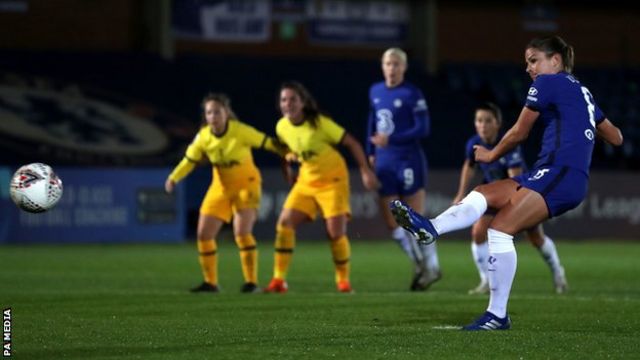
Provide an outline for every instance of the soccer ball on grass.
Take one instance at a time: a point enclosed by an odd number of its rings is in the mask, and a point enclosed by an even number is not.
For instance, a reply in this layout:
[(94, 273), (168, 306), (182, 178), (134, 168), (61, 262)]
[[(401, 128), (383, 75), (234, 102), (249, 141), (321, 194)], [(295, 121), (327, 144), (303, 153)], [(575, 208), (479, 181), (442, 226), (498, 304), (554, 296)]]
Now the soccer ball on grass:
[(50, 166), (42, 163), (33, 163), (20, 167), (14, 174), (10, 183), (10, 194), (13, 201), (19, 208), (28, 212), (35, 213), (43, 212), (53, 208), (62, 196), (63, 190), (62, 182)]

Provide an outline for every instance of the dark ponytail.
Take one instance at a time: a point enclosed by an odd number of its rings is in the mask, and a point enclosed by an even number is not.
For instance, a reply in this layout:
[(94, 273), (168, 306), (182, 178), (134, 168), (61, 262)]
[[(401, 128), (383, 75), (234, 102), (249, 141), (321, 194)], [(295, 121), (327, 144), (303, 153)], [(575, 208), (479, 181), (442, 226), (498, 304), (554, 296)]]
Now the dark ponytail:
[(531, 40), (527, 46), (527, 49), (530, 48), (536, 49), (545, 53), (548, 58), (557, 53), (561, 55), (563, 66), (563, 70), (568, 73), (572, 73), (574, 65), (575, 56), (573, 47), (565, 42), (562, 38), (556, 35), (557, 36), (553, 36), (542, 38), (538, 38)]

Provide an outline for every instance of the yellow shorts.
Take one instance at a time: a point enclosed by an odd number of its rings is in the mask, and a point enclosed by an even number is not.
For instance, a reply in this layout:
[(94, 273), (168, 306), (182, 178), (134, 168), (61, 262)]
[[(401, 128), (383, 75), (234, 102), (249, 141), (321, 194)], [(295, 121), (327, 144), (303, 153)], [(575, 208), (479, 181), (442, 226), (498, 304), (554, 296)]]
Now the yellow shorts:
[(240, 186), (222, 186), (219, 181), (215, 181), (209, 188), (207, 192), (200, 208), (200, 214), (213, 216), (226, 222), (230, 222), (233, 214), (242, 209), (258, 209), (260, 205), (261, 195), (261, 185), (260, 181), (255, 181), (243, 184)]
[(302, 212), (306, 214), (313, 220), (316, 218), (319, 207), (325, 219), (344, 214), (350, 216), (351, 212), (349, 199), (350, 193), (348, 178), (319, 187), (311, 187), (297, 182), (290, 191), (282, 208), (289, 209), (294, 209)]

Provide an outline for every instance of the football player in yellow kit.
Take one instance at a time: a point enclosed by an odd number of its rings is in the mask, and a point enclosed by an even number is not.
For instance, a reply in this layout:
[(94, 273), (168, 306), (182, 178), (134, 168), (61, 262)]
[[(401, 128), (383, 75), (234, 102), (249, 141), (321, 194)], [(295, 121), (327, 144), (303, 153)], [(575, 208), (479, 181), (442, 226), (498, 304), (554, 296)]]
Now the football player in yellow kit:
[(331, 249), (335, 266), (335, 280), (339, 292), (352, 292), (349, 276), (350, 246), (346, 231), (348, 219), (350, 215), (348, 170), (344, 159), (335, 147), (340, 144), (349, 149), (359, 168), (363, 184), (367, 190), (375, 190), (379, 185), (377, 178), (369, 166), (362, 147), (358, 141), (330, 118), (320, 113), (315, 100), (302, 84), (295, 82), (287, 82), (282, 85), (279, 96), (279, 106), (283, 117), (277, 122), (276, 129), (278, 141), (288, 146), (291, 152), (286, 158), (294, 159), (300, 163), (299, 174), (283, 206), (276, 228), (274, 273), (273, 278), (265, 292), (285, 293), (288, 289), (286, 278), (295, 243), (295, 228), (304, 221), (312, 221), (320, 210), (325, 220), (326, 229), (331, 245)]
[(258, 292), (257, 279), (257, 256), (256, 241), (252, 233), (261, 197), (261, 175), (253, 160), (251, 148), (265, 149), (282, 155), (286, 152), (275, 140), (254, 128), (239, 121), (231, 109), (228, 97), (222, 94), (208, 94), (202, 101), (205, 123), (189, 146), (183, 159), (165, 181), (165, 190), (170, 194), (179, 181), (188, 175), (201, 160), (206, 156), (213, 166), (213, 179), (201, 205), (197, 231), (197, 244), (204, 282), (190, 291), (195, 292), (218, 292), (217, 255), (216, 237), (225, 222), (229, 223), (233, 217), (233, 229), (240, 256), (245, 283), (240, 290), (246, 293)]

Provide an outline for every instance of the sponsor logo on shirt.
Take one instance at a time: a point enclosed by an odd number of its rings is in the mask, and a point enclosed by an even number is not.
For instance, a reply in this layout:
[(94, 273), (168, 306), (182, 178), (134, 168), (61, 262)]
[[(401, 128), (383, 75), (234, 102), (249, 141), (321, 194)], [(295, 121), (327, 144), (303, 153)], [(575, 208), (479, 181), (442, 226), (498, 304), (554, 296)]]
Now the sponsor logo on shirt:
[(385, 134), (386, 135), (390, 135), (394, 132), (395, 126), (393, 119), (393, 113), (388, 109), (381, 109), (376, 112), (377, 121), (376, 122), (376, 129), (377, 133)]

